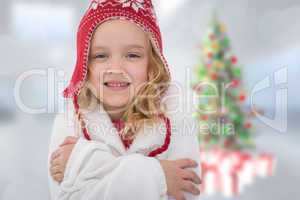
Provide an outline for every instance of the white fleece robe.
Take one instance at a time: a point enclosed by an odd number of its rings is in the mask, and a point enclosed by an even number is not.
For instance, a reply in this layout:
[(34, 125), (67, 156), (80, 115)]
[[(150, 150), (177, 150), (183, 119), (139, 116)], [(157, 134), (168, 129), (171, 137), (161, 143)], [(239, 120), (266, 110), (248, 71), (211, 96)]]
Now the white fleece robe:
[[(79, 136), (80, 138), (74, 147), (67, 164), (63, 181), (59, 184), (53, 180), (49, 173), (49, 178), (51, 199), (56, 200), (167, 200), (174, 199), (167, 195), (167, 187), (164, 172), (158, 160), (165, 159), (172, 160), (184, 158), (189, 158), (195, 160), (199, 165), (199, 167), (191, 169), (200, 175), (200, 156), (198, 140), (196, 136), (198, 128), (197, 121), (191, 117), (191, 113), (186, 115), (181, 112), (166, 115), (170, 120), (172, 133), (169, 148), (164, 152), (154, 157), (145, 156), (150, 152), (163, 144), (165, 139), (166, 133), (165, 124), (163, 121), (154, 127), (149, 127), (141, 130), (127, 151), (109, 117), (103, 108), (84, 114), (84, 118), (92, 141), (84, 139), (74, 115), (73, 105), (69, 105), (66, 114), (58, 114), (54, 122), (49, 153), (48, 166), (50, 166), (50, 156), (59, 146), (67, 136)], [(192, 195), (191, 193), (184, 192), (186, 199), (191, 200), (199, 199), (199, 196)]]

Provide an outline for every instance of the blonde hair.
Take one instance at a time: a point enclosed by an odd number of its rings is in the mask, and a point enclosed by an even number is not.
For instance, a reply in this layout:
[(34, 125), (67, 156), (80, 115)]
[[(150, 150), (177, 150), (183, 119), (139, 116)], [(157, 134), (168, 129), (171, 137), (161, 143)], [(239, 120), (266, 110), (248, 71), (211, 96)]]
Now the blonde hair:
[[(123, 138), (134, 138), (140, 129), (146, 124), (154, 124), (158, 119), (158, 114), (165, 114), (165, 107), (161, 103), (161, 98), (166, 92), (169, 86), (170, 82), (170, 77), (163, 62), (159, 56), (151, 44), (151, 50), (149, 51), (148, 76), (148, 82), (143, 85), (139, 90), (136, 96), (133, 100), (129, 105), (123, 116), (125, 122), (125, 126), (121, 133)], [(93, 107), (98, 104), (94, 102), (101, 103), (89, 85), (88, 81), (86, 81), (78, 97), (78, 102), (81, 108)]]

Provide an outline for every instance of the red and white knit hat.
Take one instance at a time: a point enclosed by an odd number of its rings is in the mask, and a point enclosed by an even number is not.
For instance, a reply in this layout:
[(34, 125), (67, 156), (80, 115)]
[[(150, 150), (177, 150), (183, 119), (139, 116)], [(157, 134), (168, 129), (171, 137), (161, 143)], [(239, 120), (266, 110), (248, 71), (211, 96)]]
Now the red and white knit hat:
[[(77, 34), (77, 61), (69, 86), (64, 90), (63, 94), (65, 98), (72, 98), (75, 108), (75, 112), (80, 123), (83, 134), (87, 140), (92, 140), (79, 111), (78, 96), (87, 76), (88, 58), (90, 44), (93, 33), (97, 27), (106, 21), (116, 19), (124, 19), (132, 22), (137, 25), (149, 35), (152, 45), (164, 64), (169, 76), (171, 77), (168, 65), (163, 55), (163, 50), (161, 34), (157, 21), (154, 9), (151, 0), (93, 0), (90, 5), (86, 13), (83, 17), (80, 23)], [(153, 157), (167, 150), (169, 146), (171, 137), (171, 126), (169, 118), (163, 115), (160, 115), (164, 122), (166, 127), (166, 135), (164, 143), (162, 146), (155, 149), (148, 154), (148, 156)]]
[(90, 5), (88, 10), (87, 10), (80, 23), (77, 34), (77, 62), (70, 82), (68, 86), (64, 91), (63, 94), (65, 98), (71, 98), (78, 95), (86, 80), (89, 49), (92, 35), (96, 28), (101, 24), (106, 21), (114, 19), (124, 19), (133, 22), (149, 34), (153, 46), (156, 52), (164, 63), (166, 70), (170, 77), (170, 72), (166, 61), (163, 54), (163, 49), (160, 29), (157, 23), (156, 15), (151, 0), (93, 0)]

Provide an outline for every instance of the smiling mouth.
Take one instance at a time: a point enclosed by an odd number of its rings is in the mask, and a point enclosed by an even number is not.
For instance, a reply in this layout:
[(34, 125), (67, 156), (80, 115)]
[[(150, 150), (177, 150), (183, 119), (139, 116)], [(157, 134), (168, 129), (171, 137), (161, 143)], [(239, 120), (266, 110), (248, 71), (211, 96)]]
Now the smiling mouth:
[(121, 90), (125, 89), (130, 86), (131, 83), (130, 82), (126, 82), (112, 81), (107, 81), (109, 82), (104, 82), (104, 86), (105, 86), (110, 89), (115, 90)]

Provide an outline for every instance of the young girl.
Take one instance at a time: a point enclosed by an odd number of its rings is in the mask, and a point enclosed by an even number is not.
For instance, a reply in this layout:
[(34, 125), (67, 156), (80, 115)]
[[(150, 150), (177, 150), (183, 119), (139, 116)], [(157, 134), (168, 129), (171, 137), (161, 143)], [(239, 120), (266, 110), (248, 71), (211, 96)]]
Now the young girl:
[(78, 200), (82, 199), (95, 200), (154, 200), (165, 199), (187, 200), (198, 199), (200, 179), (199, 159), (200, 159), (199, 147), (196, 136), (197, 128), (191, 119), (190, 113), (186, 114), (180, 111), (180, 92), (174, 92), (167, 63), (163, 56), (161, 36), (151, 0), (94, 0), (81, 21), (77, 37), (77, 61), (70, 85), (64, 90), (64, 96), (69, 99), (66, 113), (58, 115), (55, 119), (49, 154), (49, 174), (50, 188), (52, 199), (65, 200)]

